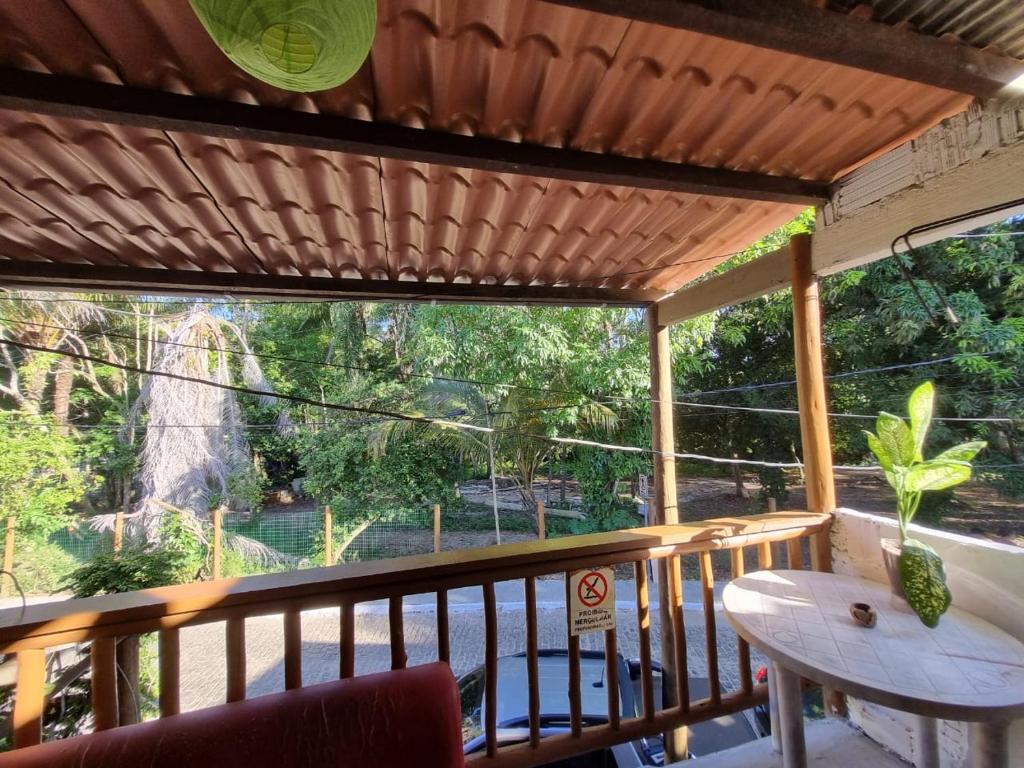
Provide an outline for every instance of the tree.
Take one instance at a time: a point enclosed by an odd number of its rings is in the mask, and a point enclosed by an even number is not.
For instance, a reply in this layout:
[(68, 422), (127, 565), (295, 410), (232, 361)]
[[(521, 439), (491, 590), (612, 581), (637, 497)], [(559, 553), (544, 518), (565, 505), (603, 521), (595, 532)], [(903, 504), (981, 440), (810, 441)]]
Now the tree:
[(49, 418), (39, 417), (28, 420), (16, 417), (3, 419), (0, 431), (0, 519), (14, 518), (19, 531), (41, 539), (69, 523), (71, 506), (83, 497), (88, 486), (88, 478), (77, 468), (77, 452), (73, 441), (59, 431)]
[[(493, 401), (476, 385), (438, 379), (426, 386), (419, 397), (424, 409), (420, 414), (438, 418), (438, 422), (424, 425), (416, 422), (394, 420), (382, 422), (371, 434), (371, 451), (381, 457), (402, 442), (418, 435), (480, 466), (488, 466), (492, 447), (499, 466), (508, 469), (520, 495), (524, 510), (536, 520), (537, 501), (533, 485), (539, 471), (558, 444), (547, 438), (557, 436), (559, 426), (594, 426), (609, 430), (616, 422), (616, 415), (606, 405), (581, 397), (550, 392), (538, 393), (515, 388), (501, 388), (494, 395)], [(459, 421), (467, 425), (462, 428), (455, 426)]]
[[(146, 540), (158, 538), (161, 523), (169, 507), (189, 511), (198, 521), (207, 519), (213, 501), (248, 509), (259, 502), (263, 489), (248, 451), (241, 408), (233, 391), (200, 382), (230, 385), (237, 369), (245, 386), (263, 391), (271, 390), (238, 325), (195, 305), (173, 328), (154, 369), (172, 376), (153, 376), (144, 386), (135, 405), (130, 429), (141, 410), (147, 414), (146, 433), (141, 459), (142, 498), (133, 518)], [(229, 354), (229, 338), (237, 342), (243, 349), (237, 367)]]

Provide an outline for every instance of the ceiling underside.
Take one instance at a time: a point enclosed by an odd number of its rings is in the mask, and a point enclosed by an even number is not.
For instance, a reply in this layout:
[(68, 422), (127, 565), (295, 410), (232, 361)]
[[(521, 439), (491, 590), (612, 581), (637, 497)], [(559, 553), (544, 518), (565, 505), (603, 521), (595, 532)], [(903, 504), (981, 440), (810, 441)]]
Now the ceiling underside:
[[(0, 260), (372, 280), (644, 290), (663, 295), (687, 283), (796, 215), (801, 205), (569, 181), (347, 154), (0, 110)], [(380, 0), (378, 31), (371, 58), (356, 77), (338, 89), (309, 96), (287, 93), (259, 83), (237, 70), (210, 42), (184, 0), (0, 0), (0, 65), (162, 90), (536, 144), (829, 182), (966, 107), (968, 95), (680, 30), (526, 0)]]

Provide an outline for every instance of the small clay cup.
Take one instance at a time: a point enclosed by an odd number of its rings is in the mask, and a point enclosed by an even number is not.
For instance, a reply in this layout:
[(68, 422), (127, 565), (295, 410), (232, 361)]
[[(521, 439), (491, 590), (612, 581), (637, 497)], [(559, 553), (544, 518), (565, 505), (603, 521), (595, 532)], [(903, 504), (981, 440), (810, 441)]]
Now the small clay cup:
[(877, 614), (871, 606), (865, 603), (860, 602), (850, 603), (849, 610), (852, 618), (859, 624), (866, 628), (870, 628), (874, 627), (877, 621)]

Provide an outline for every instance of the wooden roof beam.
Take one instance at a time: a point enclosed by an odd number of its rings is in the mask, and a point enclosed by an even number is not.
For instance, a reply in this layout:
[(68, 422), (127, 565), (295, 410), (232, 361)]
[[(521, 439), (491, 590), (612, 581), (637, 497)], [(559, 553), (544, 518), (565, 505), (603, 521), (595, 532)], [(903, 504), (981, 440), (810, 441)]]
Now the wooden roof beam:
[(300, 111), (252, 105), (199, 96), (186, 95), (0, 67), (0, 108), (83, 120), (314, 149), (538, 177), (702, 195), (812, 205), (828, 199), (829, 187), (826, 183), (770, 175), (506, 141)]
[(691, 31), (895, 77), (985, 98), (1004, 94), (1007, 87), (1016, 80), (1020, 90), (1024, 92), (1024, 62), (970, 46), (816, 7), (803, 0), (615, 0), (546, 0), (556, 4)]
[(658, 315), (661, 323), (667, 326), (783, 289), (790, 285), (790, 254), (787, 246), (685, 288), (661, 301), (658, 306)]
[(158, 269), (0, 260), (0, 286), (10, 290), (56, 290), (176, 296), (222, 296), (281, 300), (438, 301), (480, 304), (515, 304), (575, 306), (645, 306), (659, 298), (662, 293), (649, 290), (563, 286), (495, 285), (336, 278)]

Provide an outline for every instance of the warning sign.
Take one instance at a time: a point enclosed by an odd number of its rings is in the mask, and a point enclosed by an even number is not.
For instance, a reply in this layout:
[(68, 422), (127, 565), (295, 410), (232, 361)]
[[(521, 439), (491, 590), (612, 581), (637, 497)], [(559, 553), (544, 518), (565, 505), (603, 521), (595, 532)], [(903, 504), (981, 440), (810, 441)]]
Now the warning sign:
[(570, 605), (569, 610), (570, 634), (575, 636), (590, 632), (615, 629), (615, 589), (614, 574), (610, 567), (576, 571), (569, 574), (569, 589)]

